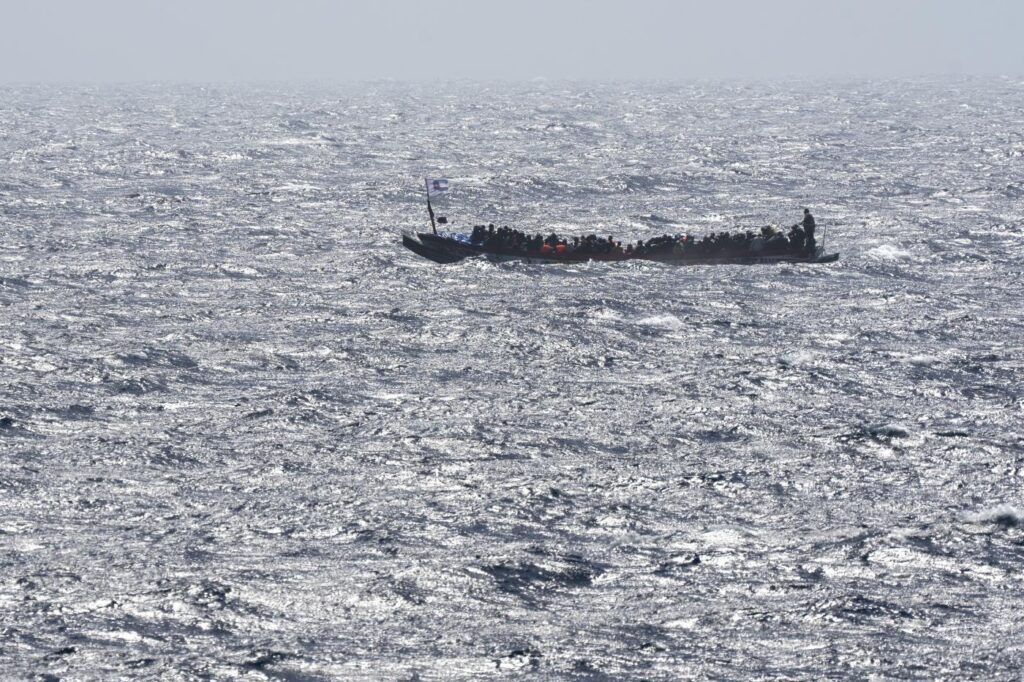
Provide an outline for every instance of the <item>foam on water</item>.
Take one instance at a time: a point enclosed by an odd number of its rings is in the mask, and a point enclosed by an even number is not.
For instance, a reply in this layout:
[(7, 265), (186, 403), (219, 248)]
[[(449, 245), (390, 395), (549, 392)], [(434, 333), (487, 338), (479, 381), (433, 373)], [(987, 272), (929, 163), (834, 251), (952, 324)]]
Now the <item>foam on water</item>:
[(908, 251), (891, 244), (883, 244), (868, 250), (864, 255), (880, 260), (887, 260), (891, 261), (902, 260), (911, 260), (914, 256)]
[(644, 318), (637, 321), (637, 324), (645, 326), (658, 327), (675, 330), (684, 326), (684, 323), (676, 316), (668, 314), (663, 314)]
[(989, 523), (1011, 527), (1021, 526), (1024, 521), (1024, 514), (1016, 507), (1010, 504), (1005, 503), (971, 512), (965, 512), (963, 515), (964, 520), (973, 523)]

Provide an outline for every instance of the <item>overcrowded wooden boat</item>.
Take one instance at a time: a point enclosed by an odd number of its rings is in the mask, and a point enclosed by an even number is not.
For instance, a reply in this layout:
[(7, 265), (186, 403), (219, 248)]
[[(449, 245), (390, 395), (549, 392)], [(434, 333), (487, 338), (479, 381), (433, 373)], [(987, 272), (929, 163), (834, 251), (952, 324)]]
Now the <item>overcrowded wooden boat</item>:
[(504, 244), (473, 243), (470, 233), (437, 232), (403, 233), (403, 245), (416, 254), (435, 262), (444, 264), (453, 263), (472, 257), (485, 257), (493, 261), (520, 261), (528, 263), (577, 263), (589, 261), (603, 261), (616, 262), (634, 260), (653, 261), (675, 265), (701, 265), (807, 263), (829, 263), (838, 260), (839, 252), (825, 253), (823, 246), (816, 246), (812, 253), (787, 251), (778, 253), (722, 250), (715, 252), (702, 252), (698, 249), (657, 249), (623, 252), (618, 250), (602, 251), (583, 249), (557, 251), (553, 249), (548, 251), (513, 248)]
[(432, 231), (403, 233), (403, 245), (415, 253), (434, 262), (445, 264), (480, 256), (496, 261), (523, 261), (529, 263), (577, 263), (591, 261), (610, 261), (646, 260), (678, 265), (767, 264), (790, 263), (828, 263), (838, 260), (838, 252), (828, 253), (814, 240), (815, 221), (806, 208), (803, 224), (793, 225), (788, 234), (773, 226), (766, 226), (757, 231), (717, 232), (698, 239), (689, 234), (663, 235), (623, 245), (612, 236), (585, 235), (566, 238), (553, 233), (532, 235), (507, 227), (476, 225), (471, 232), (438, 231), (437, 227), (449, 225), (446, 217), (435, 217), (430, 198), (447, 193), (449, 187), (447, 179), (426, 179), (427, 205)]

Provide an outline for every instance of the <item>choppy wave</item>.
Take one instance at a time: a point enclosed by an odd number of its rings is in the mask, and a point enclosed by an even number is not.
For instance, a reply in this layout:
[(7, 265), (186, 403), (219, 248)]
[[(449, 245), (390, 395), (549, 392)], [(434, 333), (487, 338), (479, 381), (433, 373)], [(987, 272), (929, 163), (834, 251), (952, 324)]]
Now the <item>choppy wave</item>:
[[(764, 85), (568, 84), (307, 87), (4, 87), (0, 95), (0, 620), (0, 674), (5, 678), (459, 679), (530, 672), (557, 679), (937, 678), (1016, 679), (1024, 664), (1020, 651), (1022, 328), (1021, 88), (1010, 80)], [(423, 176), (449, 176), (453, 190), (437, 207), (459, 231), (479, 222), (632, 238), (791, 223), (810, 205), (840, 262), (827, 266), (673, 268), (644, 263), (549, 267), (469, 261), (441, 268), (400, 248), (399, 230), (424, 228)]]
[(1020, 526), (1024, 520), (1024, 514), (1015, 506), (1008, 504), (1000, 504), (995, 506), (981, 509), (974, 512), (965, 512), (963, 516), (965, 520), (974, 523), (990, 523), (1002, 526), (1013, 527)]

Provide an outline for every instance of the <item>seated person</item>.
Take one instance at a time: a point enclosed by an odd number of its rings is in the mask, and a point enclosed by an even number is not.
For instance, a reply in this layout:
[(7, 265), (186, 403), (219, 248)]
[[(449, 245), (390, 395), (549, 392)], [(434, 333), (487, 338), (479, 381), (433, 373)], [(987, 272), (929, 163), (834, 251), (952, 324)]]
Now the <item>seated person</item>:
[(802, 252), (805, 246), (805, 233), (801, 226), (795, 224), (791, 229), (788, 236), (790, 245), (790, 250), (795, 253), (799, 253)]

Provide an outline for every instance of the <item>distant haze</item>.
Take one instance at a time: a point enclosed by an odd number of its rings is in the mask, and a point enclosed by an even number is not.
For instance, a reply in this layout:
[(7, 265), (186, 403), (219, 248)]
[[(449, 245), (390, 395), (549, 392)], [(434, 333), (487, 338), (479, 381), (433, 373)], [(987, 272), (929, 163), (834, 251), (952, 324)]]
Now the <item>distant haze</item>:
[(361, 2), (316, 0), (119, 0), (7, 2), (3, 7), (4, 36), (0, 43), (0, 82), (208, 81), (528, 79), (648, 79), (671, 80), (733, 78), (893, 77), (950, 74), (1024, 74), (1024, 2), (1005, 0), (586, 0), (419, 0), (365, 0)]

